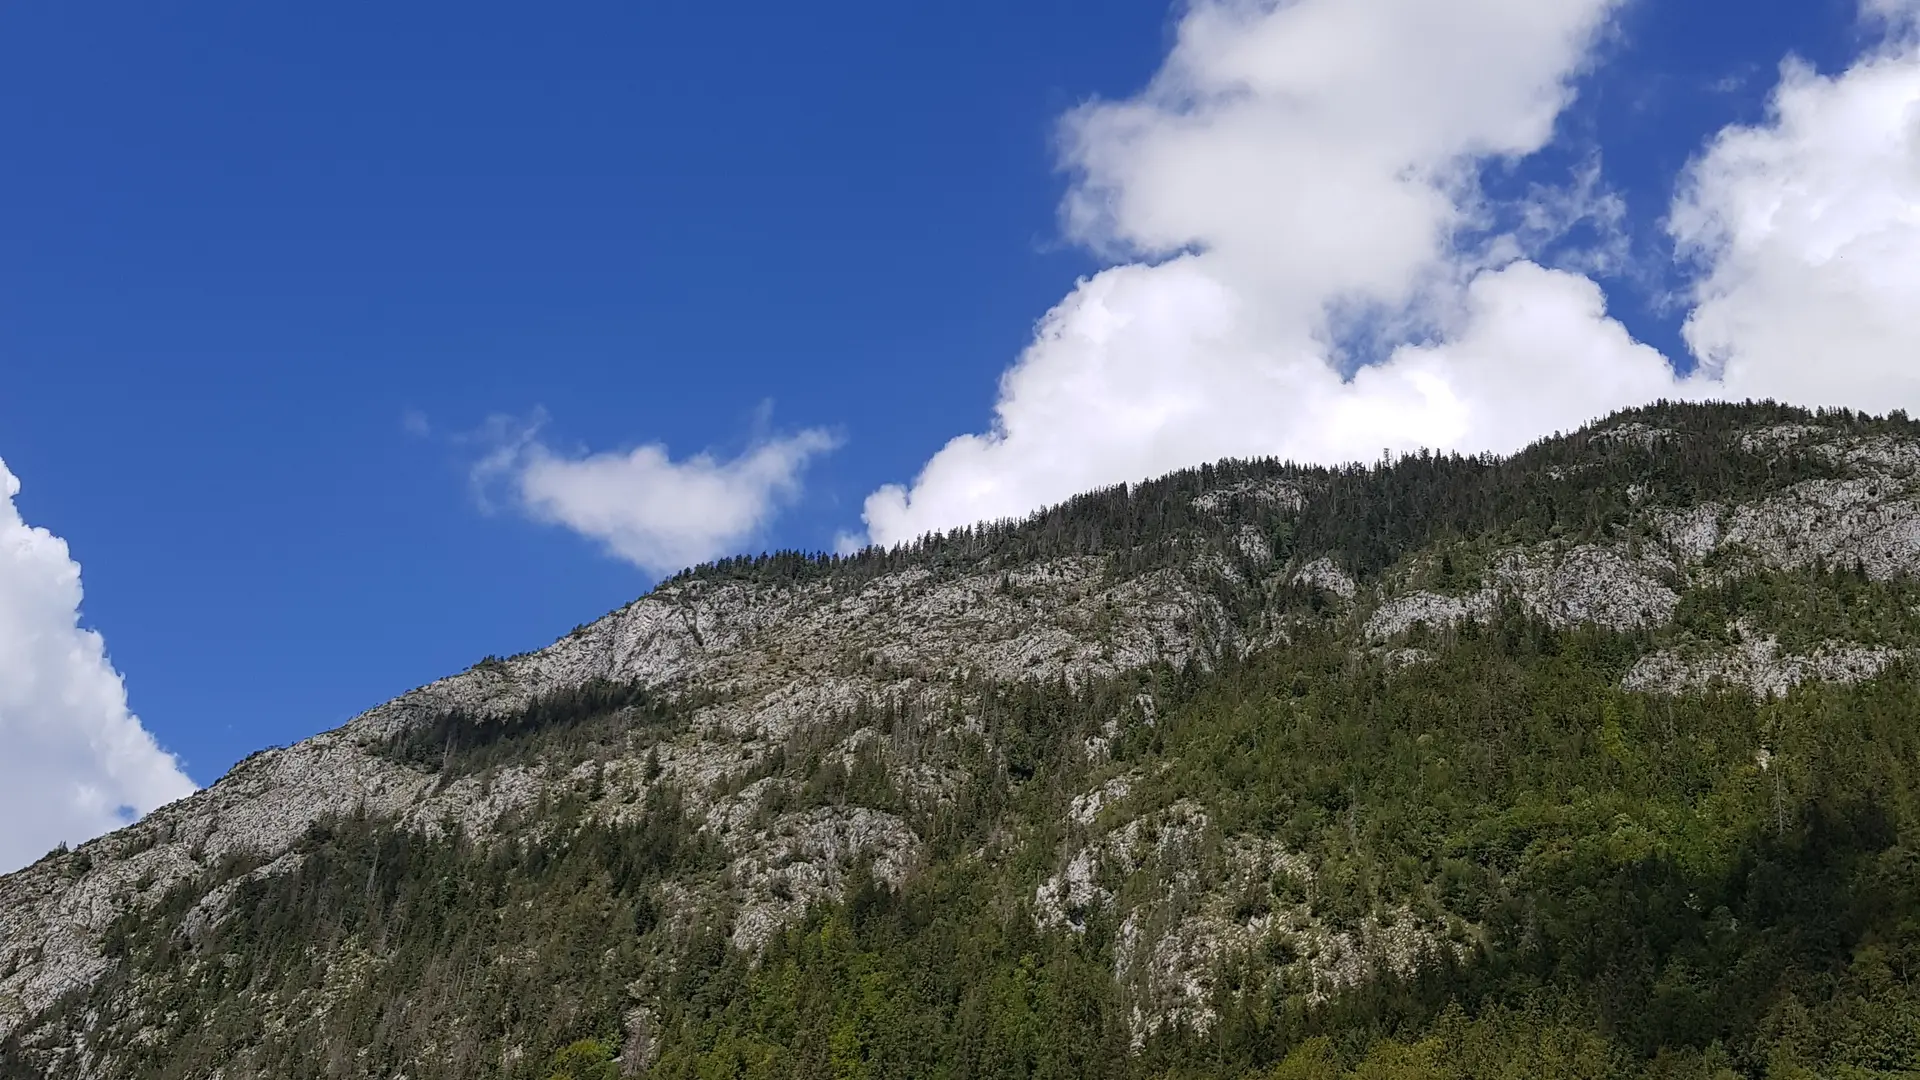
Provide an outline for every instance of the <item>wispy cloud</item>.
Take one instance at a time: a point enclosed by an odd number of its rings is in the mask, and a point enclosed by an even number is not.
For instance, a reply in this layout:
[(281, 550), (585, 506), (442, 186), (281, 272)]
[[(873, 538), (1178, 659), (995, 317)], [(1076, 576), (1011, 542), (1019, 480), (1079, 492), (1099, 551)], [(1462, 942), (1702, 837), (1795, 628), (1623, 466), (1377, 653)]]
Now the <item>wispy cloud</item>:
[(601, 543), (609, 553), (657, 576), (736, 551), (764, 529), (773, 516), (800, 494), (803, 471), (813, 459), (838, 447), (838, 436), (821, 428), (761, 436), (735, 456), (722, 458), (706, 452), (675, 460), (665, 445), (649, 443), (618, 451), (568, 454), (554, 450), (539, 438), (544, 415), (523, 424), (496, 418), (485, 438), (494, 448), (473, 467), (472, 477), (483, 506), (496, 507), (504, 490), (507, 504), (537, 520), (565, 527)]

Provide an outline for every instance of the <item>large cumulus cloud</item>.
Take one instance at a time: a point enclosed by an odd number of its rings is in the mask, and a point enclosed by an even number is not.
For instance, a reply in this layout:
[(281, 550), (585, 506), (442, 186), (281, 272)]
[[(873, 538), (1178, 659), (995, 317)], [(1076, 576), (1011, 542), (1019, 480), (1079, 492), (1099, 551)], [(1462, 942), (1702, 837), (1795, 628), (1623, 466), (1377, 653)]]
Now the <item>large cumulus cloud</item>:
[(1632, 339), (1586, 271), (1619, 267), (1616, 244), (1542, 266), (1538, 250), (1583, 216), (1607, 233), (1623, 212), (1591, 168), (1516, 205), (1493, 205), (1478, 181), (1487, 166), (1524, 159), (1553, 143), (1556, 123), (1618, 7), (1615, 0), (1194, 0), (1162, 69), (1139, 96), (1081, 107), (1063, 121), (1063, 157), (1075, 180), (1063, 207), (1069, 236), (1115, 259), (1041, 319), (1034, 341), (1004, 375), (989, 427), (951, 440), (909, 483), (882, 487), (864, 505), (868, 537), (883, 544), (975, 520), (1018, 515), (1079, 491), (1231, 455), (1275, 455), (1324, 462), (1374, 458), (1384, 449), (1510, 450), (1620, 407), (1664, 397), (1769, 398), (1881, 410), (1920, 405), (1920, 75), (1913, 0), (1866, 0), (1862, 12), (1883, 38), (1846, 72), (1825, 78), (1789, 60), (1765, 124), (1717, 133), (1686, 172), (1667, 219), (1691, 311), (1684, 336), (1696, 356), (1672, 359)]
[(26, 865), (60, 842), (77, 843), (128, 822), (134, 817), (195, 790), (174, 756), (163, 751), (130, 711), (122, 679), (109, 662), (101, 635), (80, 625), (81, 573), (62, 538), (25, 523), (14, 501), (21, 484), (0, 461), (0, 823), (0, 872)]

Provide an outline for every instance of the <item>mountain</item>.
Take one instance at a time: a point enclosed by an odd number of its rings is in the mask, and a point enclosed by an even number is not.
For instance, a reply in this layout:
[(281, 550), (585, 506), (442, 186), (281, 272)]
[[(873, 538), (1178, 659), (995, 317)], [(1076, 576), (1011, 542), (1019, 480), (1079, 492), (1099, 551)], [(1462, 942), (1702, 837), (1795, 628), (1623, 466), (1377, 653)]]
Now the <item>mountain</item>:
[(297, 745), (256, 753), (211, 787), (112, 834), (0, 879), (0, 1078), (909, 1077), (1883, 1077), (1920, 1075), (1920, 580), (1920, 422), (1751, 404), (1649, 406), (1501, 458), (1420, 455), (1338, 470), (1239, 460), (1089, 494), (1036, 515), (846, 557), (781, 554), (704, 565), (537, 652), (479, 662)]

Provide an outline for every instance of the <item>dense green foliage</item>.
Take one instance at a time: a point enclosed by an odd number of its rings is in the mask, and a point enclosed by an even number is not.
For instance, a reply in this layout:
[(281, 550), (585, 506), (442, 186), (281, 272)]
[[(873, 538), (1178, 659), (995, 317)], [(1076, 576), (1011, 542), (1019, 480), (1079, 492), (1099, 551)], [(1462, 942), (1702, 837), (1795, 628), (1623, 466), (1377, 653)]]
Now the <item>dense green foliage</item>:
[(1657, 701), (1613, 689), (1635, 643), (1609, 634), (1564, 634), (1515, 618), (1461, 641), (1439, 664), (1390, 677), (1377, 665), (1354, 666), (1335, 646), (1283, 650), (1206, 681), (1163, 725), (1134, 731), (1129, 756), (1173, 766), (1157, 777), (1158, 798), (1196, 797), (1217, 810), (1222, 830), (1268, 832), (1317, 855), (1328, 918), (1356, 922), (1400, 902), (1475, 925), (1470, 960), (1436, 963), (1411, 982), (1386, 978), (1319, 1009), (1251, 964), (1222, 981), (1221, 1022), (1204, 1035), (1166, 1034), (1130, 1057), (1112, 969), (1113, 927), (1096, 917), (1083, 935), (1040, 934), (991, 877), (961, 865), (928, 875), (899, 896), (869, 891), (792, 932), (715, 1007), (685, 1004), (660, 1066), (666, 1076), (1242, 1076), (1288, 1062), (1279, 1075), (1453, 1076), (1802, 1075), (1920, 1072), (1920, 849), (1915, 842), (1920, 690), (1904, 672), (1860, 688), (1807, 690), (1766, 706), (1736, 696)]
[[(115, 941), (130, 965), (89, 1003), (112, 1014), (139, 997), (176, 1026), (155, 1036), (108, 1030), (100, 1042), (149, 1064), (137, 1076), (190, 1077), (230, 1060), (275, 1078), (355, 1075), (357, 1057), (410, 1063), (410, 1077), (551, 1076), (550, 1055), (586, 1035), (620, 1045), (629, 983), (657, 994), (656, 1077), (1237, 1076), (1279, 1068), (1277, 1075), (1449, 1076), (1802, 1075), (1920, 1071), (1920, 783), (1920, 688), (1904, 670), (1859, 687), (1808, 688), (1770, 704), (1731, 694), (1662, 700), (1616, 690), (1622, 669), (1649, 643), (1609, 633), (1557, 631), (1513, 614), (1453, 640), (1435, 663), (1397, 673), (1354, 659), (1332, 632), (1209, 674), (1162, 672), (1147, 681), (1167, 704), (1160, 723), (1133, 725), (1118, 751), (1122, 764), (1159, 766), (1142, 805), (1187, 797), (1211, 808), (1220, 833), (1260, 832), (1315, 856), (1322, 916), (1338, 926), (1404, 903), (1473, 944), (1410, 982), (1386, 977), (1320, 1008), (1263, 972), (1261, 956), (1220, 982), (1220, 1022), (1207, 1033), (1166, 1032), (1130, 1054), (1110, 918), (1095, 912), (1084, 933), (1038, 932), (1023, 903), (1059, 843), (1058, 798), (1090, 777), (1061, 748), (1135, 683), (1079, 692), (1042, 684), (1004, 690), (988, 710), (1009, 749), (957, 803), (921, 819), (945, 853), (897, 894), (861, 876), (845, 900), (778, 938), (758, 966), (726, 947), (723, 926), (669, 926), (656, 890), (663, 881), (719, 872), (720, 862), (661, 788), (633, 827), (611, 828), (579, 819), (577, 804), (539, 808), (545, 841), (475, 845), (348, 819), (307, 838), (294, 873), (247, 879), (243, 866), (216, 868), (208, 879), (240, 881), (231, 919), (190, 932), (190, 888), (163, 918), (128, 924)], [(998, 867), (965, 856), (994, 827), (1018, 830), (1017, 849)], [(900, 792), (844, 780), (829, 797), (906, 804)], [(318, 1017), (292, 1040), (263, 1019), (289, 1007)]]
[(1837, 568), (1826, 571), (1772, 572), (1729, 577), (1715, 586), (1694, 590), (1683, 596), (1675, 617), (1675, 627), (1697, 640), (1729, 644), (1746, 632), (1775, 636), (1782, 647), (1794, 652), (1809, 650), (1826, 641), (1839, 640), (1875, 646), (1906, 647), (1920, 644), (1920, 588), (1914, 581), (1872, 582), (1856, 569)]
[[(718, 855), (687, 823), (676, 792), (657, 786), (635, 826), (584, 825), (578, 801), (538, 807), (528, 816), (550, 830), (544, 841), (477, 847), (457, 837), (430, 839), (360, 817), (313, 830), (294, 851), (299, 866), (285, 875), (252, 877), (243, 864), (211, 868), (205, 880), (178, 890), (158, 914), (122, 921), (109, 945), (126, 962), (91, 998), (106, 1020), (92, 1045), (132, 1063), (135, 1076), (198, 1078), (226, 1065), (229, 1074), (296, 1078), (362, 1074), (370, 1062), (435, 1062), (423, 1077), (487, 1076), (508, 1060), (508, 1075), (545, 1076), (549, 1052), (594, 1031), (618, 1042), (617, 1018), (626, 983), (661, 968), (659, 884), (717, 871)], [(234, 884), (233, 915), (209, 926), (194, 920), (193, 901), (217, 881)], [(271, 1019), (275, 1014), (300, 1016), (305, 1024), (295, 1039)], [(29, 1076), (8, 1048), (0, 1061)], [(167, 1018), (157, 1029), (141, 1027), (155, 1017)]]
[(613, 755), (639, 742), (653, 742), (669, 736), (681, 727), (693, 703), (664, 701), (639, 686), (596, 681), (540, 697), (506, 717), (481, 717), (462, 710), (447, 711), (406, 729), (381, 749), (392, 759), (441, 774), (446, 779), (483, 771), (500, 764), (559, 753), (570, 759)]
[(619, 1074), (611, 1049), (600, 1040), (577, 1040), (554, 1054), (551, 1073), (548, 1080), (613, 1080)]

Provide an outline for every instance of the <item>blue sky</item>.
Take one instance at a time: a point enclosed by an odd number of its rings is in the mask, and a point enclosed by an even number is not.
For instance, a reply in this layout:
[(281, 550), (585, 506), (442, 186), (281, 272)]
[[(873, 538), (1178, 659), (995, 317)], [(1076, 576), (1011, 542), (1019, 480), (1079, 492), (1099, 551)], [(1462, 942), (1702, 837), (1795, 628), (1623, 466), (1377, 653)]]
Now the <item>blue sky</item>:
[(530, 19), (525, 5), (328, 5), (303, 18), (249, 4), (9, 7), (0, 36), (0, 131), (9, 149), (0, 189), (7, 224), (0, 256), (0, 454), (23, 479), (27, 519), (68, 539), (87, 577), (86, 621), (104, 632), (139, 713), (204, 783), (247, 752), (331, 726), (360, 708), (481, 657), (537, 646), (647, 589), (648, 576), (564, 532), (475, 510), (464, 447), (406, 433), (408, 411), (455, 435), (544, 406), (557, 437), (599, 447), (659, 438), (681, 453), (743, 443), (768, 400), (776, 423), (839, 426), (850, 444), (811, 475), (808, 494), (765, 540), (821, 548), (858, 519), (859, 499), (986, 415), (996, 374), (1090, 259), (1057, 243), (1049, 127), (1056, 112), (1091, 92), (1121, 93), (1152, 71), (1168, 20), (1165, 5), (1074, 2), (968, 6), (832, 5), (826, 13), (787, 6), (578, 5), (563, 18)]
[[(0, 458), (20, 480), (19, 515), (67, 542), (86, 583), (81, 623), (99, 631), (145, 728), (203, 784), (255, 748), (294, 741), (483, 655), (531, 649), (639, 594), (686, 553), (880, 540), (1034, 506), (1083, 487), (1245, 451), (1335, 460), (1387, 428), (1434, 445), (1503, 449), (1649, 393), (1697, 365), (1684, 325), (1697, 312), (1730, 389), (1819, 397), (1759, 355), (1739, 282), (1774, 280), (1719, 213), (1814, 160), (1786, 142), (1699, 172), (1701, 227), (1676, 234), (1676, 190), (1728, 124), (1765, 124), (1789, 53), (1828, 76), (1906, 53), (1908, 5), (1876, 0), (1892, 27), (1839, 0), (1554, 0), (1566, 18), (1514, 31), (1495, 0), (1456, 0), (1469, 71), (1517, 71), (1431, 120), (1438, 143), (1346, 106), (1380, 86), (1424, 102), (1365, 23), (1313, 28), (1260, 5), (1071, 0), (955, 5), (378, 5), (348, 1), (299, 11), (255, 4), (8, 5), (0, 25)], [(1270, 427), (1208, 403), (1243, 400), (1233, 373), (1307, 340), (1335, 367), (1377, 362), (1382, 390), (1327, 388), (1334, 432), (1297, 417)], [(1316, 33), (1361, 59), (1328, 80), (1325, 133), (1213, 95), (1222, 72), (1301, 62), (1288, 49)], [(1632, 377), (1553, 376), (1560, 404), (1517, 426), (1483, 417), (1517, 411), (1445, 351), (1493, 353), (1514, 337)], [(1094, 371), (1187, 411), (1114, 449), (1049, 413)], [(1398, 138), (1427, 187), (1348, 207), (1360, 238), (1301, 233), (1327, 196), (1308, 173), (1369, 168)], [(685, 516), (746, 517), (669, 541), (627, 511), (703, 451), (715, 466), (688, 489)], [(1088, 307), (1124, 315), (1131, 303), (1172, 323), (1135, 322), (1140, 355), (1081, 355)], [(1409, 253), (1381, 225), (1427, 198), (1438, 248)], [(1903, 404), (1882, 366), (1861, 372), (1834, 403)], [(1378, 254), (1330, 275), (1338, 296), (1304, 285), (1331, 251)], [(1460, 375), (1449, 404), (1413, 394), (1434, 364)], [(1057, 304), (1056, 338), (1001, 384)], [(1006, 445), (942, 447), (993, 426), (998, 402)], [(625, 458), (584, 459), (653, 444), (666, 455), (645, 468)], [(1900, 323), (1867, 350), (1913, 343)], [(1904, 235), (1899, 211), (1867, 228)], [(1402, 407), (1453, 420), (1404, 424)], [(1611, 319), (1580, 305), (1590, 285)], [(1887, 175), (1895, 204), (1913, 178)], [(1194, 429), (1245, 430), (1213, 442)]]

